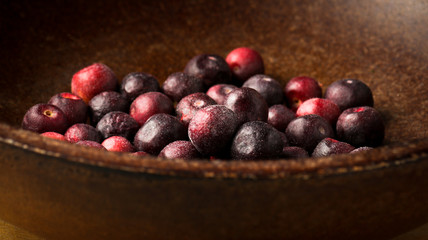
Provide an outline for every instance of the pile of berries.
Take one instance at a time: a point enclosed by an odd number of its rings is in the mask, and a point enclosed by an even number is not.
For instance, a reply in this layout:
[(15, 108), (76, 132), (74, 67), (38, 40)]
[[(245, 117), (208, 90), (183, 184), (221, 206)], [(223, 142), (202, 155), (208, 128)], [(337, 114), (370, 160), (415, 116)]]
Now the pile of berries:
[(182, 72), (171, 73), (161, 86), (156, 78), (148, 73), (134, 72), (127, 75), (120, 82), (109, 67), (100, 63), (93, 64), (75, 73), (71, 83), (71, 92), (55, 94), (47, 103), (37, 104), (29, 109), (23, 119), (22, 128), (33, 131), (45, 136), (78, 144), (112, 151), (129, 152), (138, 155), (150, 154), (164, 158), (203, 159), (229, 159), (250, 160), (288, 158), (315, 157), (366, 150), (380, 145), (383, 141), (385, 128), (381, 115), (373, 106), (373, 97), (370, 88), (358, 79), (344, 79), (334, 82), (327, 87), (323, 99), (321, 85), (315, 79), (304, 76), (293, 77), (283, 88), (278, 81), (264, 73), (264, 63), (259, 53), (252, 49), (241, 47), (230, 52), (225, 59), (217, 55), (204, 54), (196, 56), (189, 61)]

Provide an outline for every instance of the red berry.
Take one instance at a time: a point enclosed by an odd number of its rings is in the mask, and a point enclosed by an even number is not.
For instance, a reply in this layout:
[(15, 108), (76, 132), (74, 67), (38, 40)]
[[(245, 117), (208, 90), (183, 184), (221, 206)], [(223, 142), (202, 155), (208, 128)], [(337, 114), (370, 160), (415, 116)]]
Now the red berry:
[(189, 141), (179, 140), (181, 141), (175, 141), (169, 144), (162, 149), (158, 156), (162, 158), (175, 159), (173, 158), (190, 159), (201, 158), (202, 156), (201, 155), (191, 142)]
[(135, 99), (132, 103), (130, 107), (130, 114), (138, 123), (141, 126), (146, 122), (148, 118), (158, 113), (172, 114), (174, 110), (173, 102), (171, 101), (169, 97), (162, 93), (158, 92), (149, 92), (141, 95)]
[(259, 53), (251, 48), (245, 47), (241, 47), (233, 50), (226, 56), (226, 61), (230, 68), (234, 77), (238, 79), (241, 83), (245, 81), (252, 76), (258, 74), (264, 74), (264, 65), (263, 60)]
[(67, 140), (65, 139), (64, 135), (61, 134), (56, 132), (45, 132), (41, 134), (42, 136), (47, 137), (54, 139), (65, 141)]
[(79, 71), (73, 75), (71, 86), (72, 93), (73, 93), (79, 96), (87, 103), (96, 95), (102, 92), (107, 91), (115, 91), (118, 85), (118, 80), (115, 75), (113, 71), (107, 66), (103, 64), (99, 63), (95, 63)]
[(312, 78), (304, 76), (301, 76), (292, 78), (284, 87), (284, 91), (288, 106), (295, 112), (301, 104), (305, 101), (311, 98), (322, 98), (322, 90), (319, 82)]
[(209, 88), (206, 94), (214, 100), (215, 100), (217, 104), (223, 105), (226, 97), (230, 92), (238, 88), (237, 86), (229, 84), (217, 84)]
[(133, 146), (126, 138), (119, 136), (113, 136), (106, 139), (101, 143), (108, 151), (123, 152), (134, 152), (135, 150)]
[(299, 107), (296, 112), (297, 117), (311, 114), (315, 114), (320, 116), (324, 118), (333, 126), (336, 122), (341, 112), (338, 106), (333, 102), (327, 99), (319, 98), (312, 98), (303, 102)]

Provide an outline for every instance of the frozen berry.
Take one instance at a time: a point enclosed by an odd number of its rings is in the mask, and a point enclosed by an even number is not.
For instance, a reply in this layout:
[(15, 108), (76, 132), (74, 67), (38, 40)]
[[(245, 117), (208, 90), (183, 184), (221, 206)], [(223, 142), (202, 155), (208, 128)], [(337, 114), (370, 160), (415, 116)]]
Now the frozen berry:
[(220, 56), (211, 54), (202, 54), (194, 57), (189, 61), (185, 67), (184, 72), (192, 76), (202, 79), (204, 83), (206, 88), (208, 88), (216, 84), (221, 83), (227, 83), (231, 81), (231, 71), (228, 65), (224, 59)]
[(242, 87), (246, 87), (254, 89), (262, 95), (268, 104), (270, 106), (283, 103), (284, 98), (282, 88), (279, 82), (271, 77), (268, 76), (263, 74), (258, 74), (251, 77), (247, 80), (246, 80), (242, 86)]
[(111, 91), (106, 91), (98, 94), (92, 98), (89, 102), (89, 107), (92, 125), (96, 125), (99, 120), (106, 114), (110, 112), (115, 111), (127, 112), (129, 108), (128, 100), (124, 96), (117, 92)]
[(66, 117), (62, 110), (55, 106), (50, 104), (36, 104), (28, 110), (24, 116), (21, 127), (24, 129), (39, 133), (49, 132), (51, 131), (60, 133), (64, 133), (67, 129), (69, 125)]
[(272, 105), (268, 110), (268, 118), (267, 122), (280, 131), (283, 132), (291, 121), (295, 118), (296, 118), (296, 114), (291, 110), (285, 106), (280, 104), (276, 105)]
[(79, 141), (85, 140), (89, 140), (93, 141), (98, 142), (100, 143), (103, 139), (100, 132), (97, 129), (90, 125), (82, 123), (77, 123), (68, 128), (64, 135), (66, 140), (72, 143), (75, 143)]
[(323, 118), (319, 116), (314, 114), (310, 114), (299, 117), (291, 121), (287, 127), (285, 131), (287, 138), (289, 142), (290, 146), (296, 146), (304, 148), (308, 153), (312, 153), (313, 150), (319, 142), (323, 139), (327, 137), (334, 138), (334, 132), (331, 125)]
[(175, 117), (171, 115), (163, 113), (159, 113), (154, 115), (148, 119), (142, 127), (138, 131), (135, 136), (134, 141), (134, 146), (140, 151), (144, 151), (150, 154), (154, 155), (158, 155), (161, 150), (167, 145), (172, 142), (178, 140), (187, 140), (187, 134), (186, 127)]
[(324, 118), (333, 126), (334, 126), (341, 112), (338, 106), (333, 102), (327, 99), (319, 98), (312, 98), (303, 102), (299, 107), (296, 112), (297, 117), (305, 115), (314, 114), (318, 115)]
[(178, 140), (180, 141), (175, 141), (169, 144), (162, 149), (158, 156), (162, 158), (174, 159), (175, 158), (188, 159), (192, 159), (201, 158), (202, 156), (190, 141)]
[(191, 120), (197, 111), (202, 108), (210, 105), (214, 105), (217, 103), (207, 95), (203, 93), (195, 93), (187, 96), (180, 100), (176, 107), (176, 114), (178, 119), (179, 119), (187, 128)]
[(249, 88), (243, 87), (241, 88), (237, 88), (227, 95), (224, 105), (235, 112), (238, 118), (240, 125), (246, 122), (253, 121), (267, 121), (268, 115), (268, 106), (264, 98), (256, 90)]
[(108, 138), (112, 136), (121, 136), (127, 138), (128, 140), (132, 140), (135, 134), (139, 128), (139, 124), (128, 114), (123, 112), (115, 111), (107, 114), (103, 116), (99, 122), (98, 122), (96, 127), (101, 134), (104, 138)]
[(353, 146), (347, 143), (343, 142), (330, 138), (324, 138), (326, 139), (321, 140), (315, 148), (312, 154), (313, 157), (318, 157), (327, 156), (331, 155), (338, 154), (348, 153), (355, 149)]
[(122, 152), (134, 152), (135, 150), (132, 144), (126, 138), (119, 136), (111, 136), (103, 141), (101, 144), (109, 151)]
[(361, 106), (373, 106), (374, 102), (371, 90), (366, 84), (359, 80), (355, 79), (343, 79), (334, 82), (328, 86), (325, 92), (325, 98), (330, 100), (336, 103), (342, 111), (343, 111), (349, 108)]
[(113, 71), (107, 66), (103, 64), (99, 63), (95, 63), (79, 71), (73, 75), (72, 80), (71, 87), (72, 93), (80, 96), (87, 104), (91, 98), (100, 93), (106, 91), (115, 91), (118, 85), (118, 80), (115, 75)]
[(146, 120), (155, 114), (160, 113), (172, 114), (174, 110), (173, 102), (171, 101), (169, 97), (162, 93), (158, 92), (148, 92), (141, 95), (135, 99), (132, 103), (130, 107), (130, 115), (137, 121), (140, 126), (144, 124)]
[(228, 151), (230, 144), (239, 125), (239, 122), (236, 114), (231, 110), (225, 106), (221, 105), (212, 105), (200, 109), (193, 117), (189, 124), (188, 131), (188, 135), (193, 145), (197, 148), (199, 152), (206, 156), (216, 156)]
[(147, 92), (160, 92), (160, 87), (158, 81), (155, 77), (150, 74), (141, 72), (134, 72), (130, 73), (123, 78), (121, 85), (121, 93), (127, 98), (129, 102), (131, 102), (140, 95)]
[(206, 94), (214, 100), (215, 100), (217, 104), (223, 105), (226, 97), (230, 92), (239, 87), (229, 84), (217, 84), (209, 88)]
[(264, 65), (263, 60), (259, 53), (251, 48), (245, 47), (241, 47), (233, 50), (227, 55), (226, 60), (231, 70), (234, 77), (238, 79), (241, 83), (245, 81), (252, 76), (258, 74), (264, 74)]
[(54, 96), (50, 99), (48, 103), (56, 106), (62, 110), (66, 117), (69, 125), (72, 125), (76, 123), (85, 123), (88, 115), (88, 107), (86, 103), (78, 96), (74, 94), (65, 92), (54, 95)]
[(285, 95), (288, 106), (295, 112), (301, 104), (308, 99), (313, 98), (322, 98), (322, 89), (318, 81), (312, 78), (304, 76), (301, 76), (293, 78), (288, 82), (284, 88)]
[(107, 150), (102, 144), (94, 141), (87, 140), (83, 140), (78, 142), (75, 144), (89, 147), (97, 148), (98, 149)]
[(198, 92), (205, 92), (205, 87), (203, 82), (201, 78), (194, 77), (182, 72), (177, 72), (168, 76), (168, 77), (164, 82), (162, 86), (163, 93), (170, 97), (173, 101), (178, 102), (184, 97), (190, 94)]
[(275, 158), (279, 157), (282, 151), (284, 144), (279, 131), (267, 123), (260, 121), (252, 121), (243, 124), (238, 130), (236, 134), (233, 139), (231, 147), (231, 155), (233, 159), (250, 160), (255, 160), (264, 159)]
[(288, 146), (284, 147), (282, 152), (281, 157), (286, 158), (304, 158), (309, 157), (309, 156), (308, 152), (304, 149), (300, 147), (292, 146)]
[(58, 140), (66, 141), (65, 137), (63, 136), (65, 135), (55, 132), (45, 132), (40, 135), (46, 137), (47, 137)]
[(355, 149), (350, 152), (350, 153), (354, 153), (366, 151), (373, 149), (372, 147), (362, 146), (364, 147), (360, 147)]
[(356, 147), (360, 147), (365, 146), (374, 147), (379, 146), (382, 142), (384, 138), (385, 132), (385, 126), (381, 114), (375, 109), (371, 107), (367, 106), (357, 107), (348, 109), (343, 112), (339, 117), (337, 122), (336, 129), (338, 139), (346, 142)]

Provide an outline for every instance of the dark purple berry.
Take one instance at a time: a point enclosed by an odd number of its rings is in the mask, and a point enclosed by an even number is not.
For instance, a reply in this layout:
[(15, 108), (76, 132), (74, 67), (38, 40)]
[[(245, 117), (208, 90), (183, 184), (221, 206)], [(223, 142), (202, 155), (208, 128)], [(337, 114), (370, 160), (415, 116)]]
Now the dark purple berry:
[(320, 116), (324, 118), (333, 126), (334, 126), (341, 112), (338, 106), (333, 102), (327, 99), (319, 98), (312, 98), (303, 102), (299, 107), (296, 112), (297, 117), (311, 114), (315, 114)]
[(169, 144), (162, 149), (158, 156), (162, 158), (172, 159), (176, 158), (185, 159), (190, 159), (201, 158), (202, 156), (190, 141), (178, 140), (180, 141), (175, 141)]
[(245, 81), (252, 76), (258, 74), (264, 74), (264, 65), (263, 60), (259, 53), (251, 48), (245, 47), (241, 47), (233, 50), (227, 55), (226, 60), (231, 70), (234, 77), (238, 79), (241, 83)]
[(289, 142), (290, 146), (297, 146), (303, 148), (310, 153), (311, 153), (318, 143), (323, 139), (329, 137), (334, 139), (334, 132), (331, 126), (328, 121), (321, 117), (314, 114), (299, 117), (291, 121), (287, 127), (285, 131), (287, 138)]
[(134, 152), (135, 150), (134, 146), (129, 142), (129, 140), (123, 137), (119, 136), (111, 136), (103, 141), (101, 144), (109, 151), (120, 152)]
[(366, 84), (359, 80), (355, 79), (343, 79), (334, 82), (328, 86), (325, 92), (325, 98), (330, 100), (336, 103), (342, 111), (343, 111), (349, 108), (361, 106), (368, 106), (372, 107), (374, 103), (372, 93), (370, 89)]
[(373, 149), (374, 148), (370, 147), (364, 146), (365, 147), (360, 147), (355, 149), (350, 152), (351, 153), (356, 153), (366, 151)]
[(65, 92), (54, 95), (54, 96), (50, 99), (48, 103), (56, 106), (62, 110), (66, 117), (69, 125), (72, 125), (76, 123), (85, 123), (88, 115), (88, 107), (86, 103), (78, 96), (74, 94)]
[(158, 92), (148, 92), (141, 95), (135, 99), (132, 103), (130, 107), (130, 114), (138, 123), (141, 127), (148, 119), (155, 114), (160, 113), (172, 114), (174, 111), (174, 107), (173, 103), (168, 96), (162, 93)]
[(184, 72), (192, 76), (202, 79), (204, 83), (206, 88), (208, 88), (216, 84), (221, 83), (227, 83), (231, 81), (231, 70), (226, 62), (221, 56), (209, 54), (201, 54), (203, 55), (198, 55), (194, 57), (189, 61), (185, 67)]
[(263, 74), (258, 74), (251, 77), (247, 80), (246, 80), (242, 86), (242, 87), (246, 87), (254, 89), (262, 95), (268, 104), (270, 106), (283, 103), (284, 98), (284, 94), (283, 93), (282, 88), (279, 82), (271, 77), (268, 76)]
[(127, 98), (129, 102), (131, 102), (140, 95), (147, 92), (160, 92), (160, 87), (158, 81), (155, 77), (150, 74), (141, 72), (134, 72), (130, 73), (123, 78), (121, 85), (121, 94)]
[(362, 107), (357, 107), (348, 109), (343, 112), (339, 117), (337, 122), (336, 129), (338, 139), (346, 142), (356, 147), (360, 147), (364, 146), (375, 147), (381, 145), (384, 138), (385, 132), (385, 126), (381, 114), (375, 109), (371, 107), (366, 106)]
[(312, 157), (320, 157), (332, 155), (337, 154), (341, 154), (348, 153), (355, 149), (356, 148), (347, 143), (343, 142), (330, 138), (326, 138), (321, 141), (318, 144), (315, 148), (312, 154)]
[(67, 129), (69, 125), (66, 117), (62, 110), (55, 106), (50, 104), (36, 104), (28, 110), (24, 116), (22, 123), (22, 129), (28, 130), (39, 133), (50, 132), (57, 132), (63, 134)]
[(179, 119), (187, 128), (191, 120), (198, 110), (207, 106), (216, 104), (216, 102), (207, 95), (203, 93), (194, 93), (187, 96), (180, 100), (176, 107), (176, 114), (178, 119)]
[(64, 135), (66, 140), (72, 143), (75, 143), (80, 141), (87, 140), (94, 141), (100, 143), (103, 139), (102, 135), (101, 134), (97, 129), (90, 125), (82, 123), (78, 123), (73, 125), (66, 131)]
[(236, 114), (228, 108), (222, 105), (212, 105), (201, 109), (197, 112), (189, 123), (188, 132), (189, 137), (194, 146), (198, 149), (199, 152), (206, 156), (216, 156), (229, 152), (228, 149), (233, 138), (236, 130), (238, 128), (239, 124)]
[(92, 141), (88, 140), (84, 140), (80, 141), (75, 144), (80, 145), (91, 147), (100, 149), (105, 150), (107, 150), (104, 146), (97, 142)]
[(229, 84), (217, 84), (211, 87), (210, 87), (206, 93), (209, 96), (214, 100), (215, 100), (217, 104), (224, 105), (224, 102), (227, 95), (232, 91), (238, 88), (237, 86)]
[(322, 98), (322, 89), (319, 82), (312, 78), (304, 76), (300, 76), (293, 78), (288, 82), (284, 88), (285, 97), (289, 108), (290, 108), (295, 112), (301, 104), (305, 101), (311, 98)]
[(167, 145), (172, 142), (178, 140), (187, 140), (187, 134), (186, 127), (175, 117), (171, 115), (163, 113), (159, 113), (154, 115), (148, 119), (144, 125), (139, 129), (135, 136), (134, 141), (134, 146), (140, 151), (144, 151), (150, 154), (154, 155), (158, 155), (161, 150)]
[(296, 114), (291, 110), (285, 106), (283, 105), (277, 104), (279, 105), (274, 105), (269, 108), (268, 111), (268, 118), (267, 122), (280, 131), (283, 132), (291, 121), (296, 118)]
[(286, 158), (304, 158), (309, 157), (309, 156), (308, 152), (304, 149), (300, 147), (292, 146), (286, 146), (288, 147), (284, 147), (282, 152), (281, 157)]
[(149, 154), (143, 151), (138, 151), (131, 153), (132, 155), (141, 156), (145, 156), (149, 155)]
[(280, 133), (282, 141), (283, 141), (283, 146), (286, 147), (284, 146), (289, 146), (288, 139), (287, 141), (286, 134), (284, 132), (280, 131), (277, 131)]
[(254, 160), (275, 158), (279, 157), (282, 151), (284, 144), (279, 131), (270, 125), (265, 122), (259, 121), (252, 121), (243, 124), (238, 130), (233, 140), (231, 148), (231, 155), (233, 159), (250, 160)]
[(178, 102), (184, 97), (190, 94), (198, 92), (205, 92), (205, 87), (202, 79), (194, 77), (182, 72), (177, 72), (168, 76), (168, 77), (164, 82), (162, 86), (163, 93), (170, 97), (173, 101)]
[(104, 138), (108, 138), (112, 136), (121, 136), (127, 138), (128, 140), (132, 140), (135, 134), (139, 128), (139, 124), (128, 114), (123, 112), (115, 111), (106, 114), (98, 123), (96, 127), (101, 134)]
[(242, 87), (234, 90), (230, 93), (226, 97), (224, 105), (235, 112), (238, 118), (240, 124), (251, 121), (267, 121), (268, 115), (268, 106), (265, 100), (256, 90), (249, 88)]
[(88, 103), (89, 107), (92, 124), (96, 125), (99, 120), (106, 114), (110, 112), (116, 111), (127, 112), (129, 108), (129, 104), (127, 99), (124, 96), (117, 92), (111, 91), (107, 91), (100, 93), (93, 97)]

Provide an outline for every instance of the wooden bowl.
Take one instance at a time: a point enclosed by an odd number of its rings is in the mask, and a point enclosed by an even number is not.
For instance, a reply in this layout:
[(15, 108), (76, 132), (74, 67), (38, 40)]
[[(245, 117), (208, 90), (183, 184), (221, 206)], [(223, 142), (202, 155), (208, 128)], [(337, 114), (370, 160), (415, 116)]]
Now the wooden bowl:
[[(106, 1), (38, 2), (21, 0), (0, 5), (0, 93), (0, 218), (46, 239), (387, 239), (428, 222), (428, 115), (428, 58), (427, 1), (393, 1), (350, 0), (316, 1), (246, 1), (242, 0), (220, 1), (199, 0), (191, 1)], [(257, 49), (265, 59), (266, 73), (278, 79), (283, 84), (296, 75), (309, 75), (319, 80), (325, 86), (340, 78), (359, 78), (370, 86), (374, 94), (375, 106), (384, 116), (386, 123), (386, 137), (384, 146), (368, 152), (313, 159), (248, 162), (160, 160), (154, 157), (138, 158), (124, 154), (104, 152), (41, 137), (37, 134), (19, 129), (22, 118), (28, 108), (37, 103), (46, 102), (54, 94), (70, 90), (70, 78), (78, 70), (95, 62), (103, 62), (112, 68), (120, 79), (129, 72), (140, 71), (151, 73), (163, 81), (170, 73), (182, 70), (189, 58), (202, 53), (213, 53), (224, 56), (238, 46), (248, 46)]]

